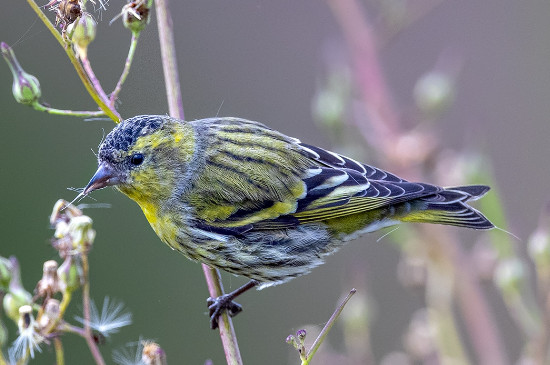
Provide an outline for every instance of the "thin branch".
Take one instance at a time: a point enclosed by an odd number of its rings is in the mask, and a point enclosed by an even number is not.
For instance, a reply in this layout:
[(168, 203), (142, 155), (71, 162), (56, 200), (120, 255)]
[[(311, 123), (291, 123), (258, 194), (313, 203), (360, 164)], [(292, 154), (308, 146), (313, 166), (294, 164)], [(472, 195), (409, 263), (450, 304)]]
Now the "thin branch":
[(115, 88), (110, 96), (110, 103), (114, 108), (115, 102), (129, 73), (132, 62), (134, 57), (138, 42), (140, 32), (132, 32), (132, 35), (130, 47), (128, 53), (123, 71)]
[(353, 288), (342, 302), (336, 309), (333, 313), (328, 321), (318, 336), (315, 340), (311, 348), (308, 352), (306, 357), (306, 361), (302, 362), (303, 365), (308, 365), (327, 335), (330, 330), (341, 313), (347, 303), (356, 292), (356, 288)]
[(59, 115), (71, 116), (82, 117), (93, 117), (104, 116), (105, 112), (101, 110), (97, 111), (80, 111), (66, 110), (48, 107), (48, 106), (38, 103), (34, 103), (32, 106), (35, 110), (45, 112), (50, 114)]

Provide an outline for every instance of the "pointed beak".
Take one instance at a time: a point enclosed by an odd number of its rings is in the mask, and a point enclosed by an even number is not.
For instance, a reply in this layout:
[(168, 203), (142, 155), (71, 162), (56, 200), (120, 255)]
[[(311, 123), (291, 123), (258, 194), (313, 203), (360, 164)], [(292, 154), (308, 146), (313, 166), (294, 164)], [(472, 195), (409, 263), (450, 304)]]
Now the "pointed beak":
[(102, 162), (84, 190), (81, 194), (84, 196), (95, 190), (101, 189), (110, 186), (116, 185), (122, 182), (119, 176), (108, 163)]

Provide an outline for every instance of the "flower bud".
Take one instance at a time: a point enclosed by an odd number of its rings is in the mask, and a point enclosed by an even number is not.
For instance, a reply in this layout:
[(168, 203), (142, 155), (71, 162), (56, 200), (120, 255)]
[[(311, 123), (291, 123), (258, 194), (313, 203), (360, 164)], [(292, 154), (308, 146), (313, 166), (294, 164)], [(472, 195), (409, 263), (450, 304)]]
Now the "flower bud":
[(69, 34), (73, 34), (71, 39), (76, 46), (77, 51), (81, 58), (87, 58), (87, 53), (88, 45), (95, 39), (96, 33), (97, 24), (93, 18), (92, 15), (86, 12), (83, 12), (82, 15), (77, 22), (72, 23), (68, 28)]
[(509, 258), (500, 262), (497, 267), (495, 272), (494, 279), (496, 285), (502, 290), (504, 294), (511, 294), (518, 291), (520, 286), (523, 281), (525, 277), (525, 269), (523, 263), (519, 259), (515, 258)]
[(129, 3), (124, 6), (121, 13), (122, 18), (124, 27), (130, 30), (134, 33), (138, 33), (142, 31), (146, 26), (149, 22), (150, 7), (152, 5), (151, 1), (141, 0), (137, 0)]
[(95, 237), (95, 230), (92, 229), (92, 219), (87, 216), (80, 216), (70, 219), (69, 226), (68, 230), (73, 242), (74, 247), (80, 247), (86, 249), (90, 247)]
[(539, 228), (533, 233), (529, 239), (528, 250), (530, 256), (537, 266), (538, 270), (543, 271), (547, 273), (550, 271), (550, 236), (548, 231), (543, 228)]
[(19, 315), (19, 308), (32, 302), (32, 295), (24, 289), (21, 282), (19, 263), (15, 257), (10, 257), (10, 262), (12, 266), (12, 278), (9, 284), (8, 292), (3, 299), (3, 307), (8, 317), (17, 322)]
[(454, 95), (454, 81), (451, 76), (439, 71), (433, 71), (422, 76), (417, 82), (414, 88), (414, 97), (417, 107), (423, 112), (429, 115), (437, 115), (446, 110), (452, 102)]
[(12, 93), (17, 102), (22, 104), (29, 105), (36, 104), (41, 95), (40, 83), (36, 77), (25, 72), (19, 63), (13, 51), (6, 43), (2, 42), (0, 46), (2, 54), (8, 65), (12, 73), (13, 77)]
[(10, 282), (12, 277), (12, 273), (11, 272), (13, 268), (11, 263), (9, 259), (0, 256), (0, 292), (5, 291), (7, 291)]
[(81, 276), (80, 274), (82, 271), (72, 256), (67, 256), (61, 266), (57, 269), (57, 274), (59, 281), (59, 290), (63, 293), (72, 292), (79, 288), (82, 283)]

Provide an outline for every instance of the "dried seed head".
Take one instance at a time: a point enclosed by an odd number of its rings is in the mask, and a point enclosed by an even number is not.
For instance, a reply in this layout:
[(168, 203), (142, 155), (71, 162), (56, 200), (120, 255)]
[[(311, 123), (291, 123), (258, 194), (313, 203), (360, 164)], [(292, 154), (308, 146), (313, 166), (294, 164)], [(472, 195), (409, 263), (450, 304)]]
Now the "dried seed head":
[(54, 296), (52, 295), (60, 290), (57, 272), (58, 268), (58, 263), (53, 260), (49, 260), (44, 263), (43, 268), (43, 276), (37, 284), (36, 290), (36, 294), (40, 297), (44, 297), (48, 298)]
[(39, 328), (42, 329), (47, 328), (54, 323), (58, 319), (60, 312), (60, 302), (55, 299), (51, 298), (46, 301), (43, 314), (40, 317), (38, 321)]
[(61, 0), (57, 6), (56, 13), (56, 25), (61, 24), (64, 33), (68, 26), (76, 21), (82, 14), (82, 10), (80, 4), (78, 0)]
[(121, 16), (122, 16), (123, 25), (134, 33), (138, 33), (142, 31), (146, 26), (149, 22), (150, 18), (149, 17), (151, 4), (145, 0), (139, 0), (135, 1), (131, 1), (122, 8)]
[(38, 102), (41, 95), (40, 85), (38, 79), (34, 76), (25, 72), (19, 63), (13, 51), (6, 43), (2, 42), (0, 46), (2, 54), (8, 65), (12, 73), (13, 78), (12, 91), (15, 100), (19, 103), (27, 105), (31, 105)]
[(166, 355), (165, 351), (155, 342), (143, 342), (142, 358), (142, 362), (147, 365), (163, 365), (167, 364)]

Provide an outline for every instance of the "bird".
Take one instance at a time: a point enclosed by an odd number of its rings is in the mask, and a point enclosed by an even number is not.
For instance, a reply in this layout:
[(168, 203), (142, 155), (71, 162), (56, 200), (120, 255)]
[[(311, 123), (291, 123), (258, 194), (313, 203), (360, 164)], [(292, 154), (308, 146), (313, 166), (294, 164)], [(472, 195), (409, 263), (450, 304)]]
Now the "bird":
[(404, 222), (431, 223), (485, 230), (495, 227), (483, 214), (468, 204), (486, 194), (491, 187), (483, 185), (473, 185), (444, 188), (433, 184), (408, 181), (382, 169), (362, 163), (340, 154), (308, 144), (270, 128), (261, 123), (233, 117), (221, 117), (184, 121), (165, 115), (140, 115), (122, 121), (103, 139), (98, 152), (98, 169), (80, 194), (81, 198), (96, 190), (112, 186), (137, 203), (160, 240), (188, 258), (231, 273), (247, 277), (250, 281), (233, 292), (208, 300), (211, 328), (216, 329), (218, 316), (225, 310), (233, 317), (243, 308), (232, 300), (252, 287), (263, 288), (279, 284), (308, 273), (347, 242), (367, 233)]

